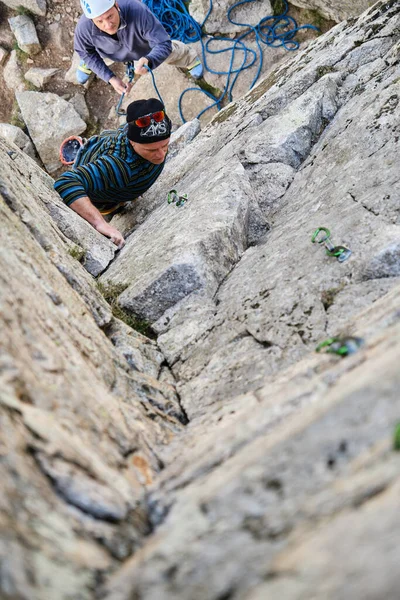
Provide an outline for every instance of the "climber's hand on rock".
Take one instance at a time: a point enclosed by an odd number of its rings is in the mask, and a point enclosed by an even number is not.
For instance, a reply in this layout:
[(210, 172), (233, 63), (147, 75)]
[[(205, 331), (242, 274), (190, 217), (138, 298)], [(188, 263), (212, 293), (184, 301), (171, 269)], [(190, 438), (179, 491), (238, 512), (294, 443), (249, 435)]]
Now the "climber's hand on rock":
[(144, 65), (148, 65), (148, 60), (146, 57), (142, 57), (136, 62), (135, 63), (135, 74), (142, 75), (144, 75), (148, 73), (148, 69), (146, 69)]
[(109, 80), (110, 85), (114, 88), (117, 93), (121, 94), (129, 92), (132, 86), (131, 84), (127, 84), (122, 81), (122, 80), (115, 76)]
[(105, 222), (103, 223), (98, 223), (96, 226), (96, 230), (100, 233), (107, 237), (109, 237), (111, 241), (121, 249), (125, 245), (125, 241), (121, 233), (117, 229)]

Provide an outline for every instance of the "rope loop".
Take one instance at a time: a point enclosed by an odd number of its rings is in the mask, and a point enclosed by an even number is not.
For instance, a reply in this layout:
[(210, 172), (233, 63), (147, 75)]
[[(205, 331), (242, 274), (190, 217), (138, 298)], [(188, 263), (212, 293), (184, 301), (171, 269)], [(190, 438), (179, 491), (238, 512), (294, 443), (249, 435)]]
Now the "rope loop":
[[(231, 16), (235, 9), (242, 5), (256, 1), (254, 0), (241, 0), (229, 8), (227, 12), (228, 21), (234, 25), (246, 28), (244, 32), (235, 39), (223, 37), (214, 37), (203, 43), (203, 29), (212, 11), (213, 5), (211, 0), (208, 12), (201, 24), (194, 20), (188, 12), (187, 6), (183, 0), (142, 0), (162, 24), (171, 38), (187, 43), (200, 42), (201, 44), (204, 69), (211, 73), (218, 75), (226, 75), (226, 84), (218, 99), (208, 91), (198, 87), (187, 88), (180, 96), (178, 102), (179, 113), (183, 123), (186, 122), (182, 110), (182, 100), (185, 94), (190, 91), (196, 91), (204, 94), (211, 99), (212, 103), (198, 114), (197, 118), (215, 106), (221, 111), (221, 101), (226, 97), (231, 103), (234, 86), (240, 74), (254, 65), (258, 56), (259, 62), (257, 71), (249, 89), (253, 88), (261, 73), (263, 61), (262, 44), (271, 47), (283, 47), (288, 51), (296, 51), (299, 47), (299, 42), (293, 39), (298, 31), (305, 29), (320, 30), (316, 26), (310, 25), (298, 26), (296, 20), (287, 14), (289, 9), (287, 0), (283, 0), (284, 8), (282, 15), (272, 15), (262, 18), (257, 25), (253, 25), (236, 21)], [(229, 68), (225, 71), (217, 71), (207, 65), (207, 54), (221, 54), (230, 52)], [(257, 51), (245, 45), (242, 40), (252, 33), (255, 35)], [(210, 48), (210, 43), (224, 43), (224, 48), (217, 50)], [(238, 53), (243, 53), (240, 66), (234, 66), (238, 61)], [(158, 94), (154, 79), (153, 75), (153, 82)]]

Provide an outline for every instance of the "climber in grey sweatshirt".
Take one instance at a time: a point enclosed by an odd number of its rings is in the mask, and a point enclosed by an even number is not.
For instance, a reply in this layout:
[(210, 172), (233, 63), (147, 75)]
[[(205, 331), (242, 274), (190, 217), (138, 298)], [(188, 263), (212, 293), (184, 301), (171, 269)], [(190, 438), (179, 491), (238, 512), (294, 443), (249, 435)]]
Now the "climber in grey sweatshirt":
[(91, 71), (110, 84), (120, 93), (126, 92), (126, 87), (104, 62), (103, 58), (108, 58), (116, 62), (139, 61), (135, 66), (135, 73), (146, 74), (143, 64), (154, 69), (167, 59), (168, 63), (194, 70), (195, 75), (199, 62), (195, 51), (181, 42), (172, 41), (162, 25), (147, 7), (137, 0), (121, 0), (117, 3), (113, 0), (81, 0), (81, 5), (84, 13), (79, 20), (75, 31), (74, 42), (74, 48), (82, 60), (77, 73), (78, 82), (83, 83), (82, 77), (86, 72), (88, 80)]

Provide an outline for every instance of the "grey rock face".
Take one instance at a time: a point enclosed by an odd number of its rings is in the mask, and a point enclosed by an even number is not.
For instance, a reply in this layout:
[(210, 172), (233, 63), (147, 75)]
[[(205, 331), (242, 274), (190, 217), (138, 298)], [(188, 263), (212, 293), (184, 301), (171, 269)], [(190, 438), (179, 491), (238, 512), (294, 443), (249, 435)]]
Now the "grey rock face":
[[(1, 335), (0, 415), (3, 449), (8, 458), (0, 464), (3, 485), (0, 595), (16, 595), (31, 599), (72, 597), (91, 600), (96, 582), (96, 573), (105, 573), (117, 561), (131, 554), (149, 528), (143, 491), (160, 467), (156, 446), (163, 445), (182, 428), (184, 418), (174, 387), (157, 379), (163, 359), (155, 343), (115, 319), (93, 280), (75, 257), (75, 246), (58, 228), (51, 216), (51, 204), (60, 202), (52, 189), (52, 180), (16, 147), (0, 139), (0, 203), (1, 273), (0, 277)], [(102, 331), (108, 328), (113, 332), (111, 342)]]
[(86, 129), (86, 124), (70, 104), (55, 94), (35, 92), (23, 92), (16, 95), (17, 100), (25, 122), (38, 153), (48, 172), (51, 173), (58, 169), (60, 165), (58, 161), (59, 148), (63, 140), (72, 135), (78, 135)]
[(292, 4), (301, 8), (315, 10), (324, 17), (337, 22), (357, 17), (364, 11), (370, 7), (372, 3), (367, 0), (357, 0), (353, 1), (345, 0), (340, 0), (333, 2), (330, 0), (313, 0), (305, 2), (304, 0), (292, 0)]
[(20, 91), (24, 91), (26, 88), (26, 83), (24, 79), (22, 70), (18, 62), (16, 50), (12, 50), (10, 54), (9, 58), (4, 67), (3, 74), (4, 80), (7, 88), (15, 92)]
[(31, 12), (40, 16), (45, 16), (47, 8), (46, 0), (5, 0), (4, 4), (15, 10), (20, 6), (25, 8)]
[[(394, 432), (399, 420), (400, 355), (399, 192), (399, 0), (378, 3), (354, 22), (340, 24), (283, 65), (241, 99), (228, 106), (166, 165), (162, 176), (146, 195), (111, 221), (127, 236), (127, 246), (111, 260), (114, 250), (82, 221), (80, 229), (52, 190), (52, 180), (14, 146), (0, 140), (0, 416), (2, 436), (2, 525), (0, 594), (31, 599), (182, 600), (340, 599), (375, 600), (397, 597), (399, 456), (393, 449)], [(314, 348), (330, 336), (363, 338), (363, 343), (356, 353), (343, 357)], [(320, 226), (330, 228), (332, 244), (348, 246), (353, 254), (342, 264), (310, 239)], [(103, 242), (104, 257), (96, 263), (100, 287), (84, 268), (83, 244), (95, 254)], [(133, 331), (129, 326), (139, 318), (148, 320), (157, 343)], [(166, 202), (170, 188), (189, 195), (183, 208)], [(105, 303), (98, 289), (106, 290), (112, 306)]]
[(18, 127), (11, 125), (7, 123), (0, 123), (0, 136), (4, 138), (7, 141), (15, 144), (30, 157), (35, 160), (37, 160), (35, 152), (34, 147), (29, 137)]
[(180, 128), (171, 135), (170, 142), (168, 149), (168, 159), (174, 156), (196, 137), (200, 131), (200, 122), (197, 118), (192, 121), (190, 121), (181, 126)]
[(50, 69), (30, 68), (25, 74), (25, 79), (26, 79), (38, 88), (40, 89), (59, 71), (56, 68)]
[(40, 52), (41, 48), (40, 44), (33, 21), (26, 15), (19, 15), (9, 19), (10, 26), (16, 38), (16, 40), (20, 49), (30, 55), (34, 55)]

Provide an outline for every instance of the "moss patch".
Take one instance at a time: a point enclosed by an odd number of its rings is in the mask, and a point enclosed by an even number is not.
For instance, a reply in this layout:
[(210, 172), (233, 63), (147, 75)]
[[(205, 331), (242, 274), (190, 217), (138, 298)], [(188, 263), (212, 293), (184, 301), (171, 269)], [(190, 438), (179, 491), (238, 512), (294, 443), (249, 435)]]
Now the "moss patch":
[(342, 291), (345, 286), (345, 284), (344, 283), (339, 286), (335, 288), (331, 288), (326, 290), (323, 290), (321, 294), (321, 301), (324, 307), (325, 311), (326, 311), (334, 304), (335, 298), (338, 293)]
[(25, 15), (31, 19), (32, 20), (34, 20), (34, 15), (30, 10), (23, 6), (19, 5), (16, 9), (17, 16), (18, 15)]
[(218, 113), (212, 120), (212, 125), (216, 124), (221, 123), (227, 120), (230, 116), (236, 112), (237, 108), (238, 108), (237, 103), (232, 103), (232, 104), (228, 106), (220, 111)]
[(17, 101), (15, 100), (13, 104), (12, 112), (10, 120), (10, 124), (20, 128), (21, 129), (25, 130), (25, 123), (22, 118)]
[(122, 321), (128, 326), (151, 339), (155, 339), (156, 335), (152, 329), (150, 323), (145, 320), (136, 317), (118, 305), (118, 298), (128, 286), (124, 284), (104, 284), (98, 281), (97, 285), (100, 292), (110, 306), (114, 316)]
[(83, 260), (86, 255), (86, 251), (78, 245), (74, 245), (68, 250), (68, 254), (73, 258), (80, 262)]
[(277, 77), (275, 71), (265, 79), (255, 88), (246, 94), (246, 99), (248, 103), (252, 104), (256, 102), (260, 98), (277, 82)]
[(284, 0), (272, 0), (271, 4), (274, 16), (278, 16), (282, 15), (285, 11), (285, 4)]
[(23, 51), (22, 51), (18, 45), (17, 41), (14, 41), (12, 48), (16, 53), (17, 58), (17, 62), (22, 63), (20, 64), (24, 65), (29, 57), (29, 55)]
[(317, 68), (317, 70), (316, 75), (317, 73), (317, 79), (319, 79), (325, 75), (329, 73), (337, 71), (331, 66), (327, 65), (323, 65)]

